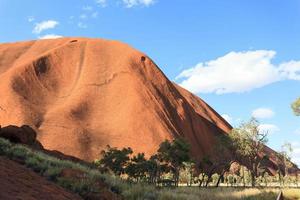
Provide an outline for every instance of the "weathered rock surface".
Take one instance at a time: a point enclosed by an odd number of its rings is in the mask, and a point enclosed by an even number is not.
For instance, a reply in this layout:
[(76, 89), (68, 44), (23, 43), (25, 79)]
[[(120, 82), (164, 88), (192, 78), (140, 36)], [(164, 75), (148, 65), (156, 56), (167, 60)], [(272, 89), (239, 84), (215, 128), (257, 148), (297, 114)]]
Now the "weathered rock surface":
[(135, 152), (144, 152), (149, 155), (155, 152), (163, 140), (181, 136), (185, 137), (192, 145), (192, 152), (198, 160), (211, 150), (214, 143), (214, 136), (228, 132), (232, 128), (220, 115), (199, 98), (173, 83), (166, 77), (149, 57), (125, 44), (115, 41), (97, 39), (75, 38), (62, 38), (64, 39), (46, 40), (0, 44), (0, 122), (1, 126), (29, 124), (38, 132), (37, 138), (46, 149), (55, 150), (87, 160), (92, 160), (98, 157), (100, 152), (107, 144), (118, 147), (131, 146)]

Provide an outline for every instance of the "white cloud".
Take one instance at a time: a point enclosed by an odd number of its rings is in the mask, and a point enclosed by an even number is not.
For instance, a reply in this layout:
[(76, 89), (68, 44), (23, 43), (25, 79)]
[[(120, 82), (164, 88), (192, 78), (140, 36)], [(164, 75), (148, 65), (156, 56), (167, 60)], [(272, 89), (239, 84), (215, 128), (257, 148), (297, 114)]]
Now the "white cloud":
[(32, 22), (35, 21), (35, 17), (33, 16), (29, 16), (28, 18), (28, 22)]
[(271, 62), (276, 55), (276, 51), (266, 50), (255, 50), (253, 51), (231, 52), (214, 60), (197, 64), (196, 66), (183, 71), (176, 77), (176, 80), (182, 79), (180, 85), (189, 90), (195, 93), (214, 93), (218, 94), (231, 93), (239, 93), (253, 90), (253, 89), (262, 87), (275, 82), (288, 79), (296, 80), (300, 80), (300, 61), (290, 61), (276, 65)]
[(291, 143), (293, 151), (292, 150), (291, 156), (291, 160), (298, 165), (299, 168), (300, 166), (300, 142), (295, 142)]
[(93, 12), (91, 15), (92, 18), (97, 18), (98, 16), (98, 12)]
[(300, 135), (300, 128), (296, 130), (295, 129), (294, 133)]
[(264, 119), (271, 118), (275, 115), (274, 111), (268, 108), (259, 108), (252, 111), (252, 117), (254, 117), (260, 119)]
[(82, 10), (87, 11), (92, 11), (93, 9), (93, 7), (91, 6), (86, 6), (82, 7)]
[(223, 114), (221, 115), (222, 117), (223, 118), (229, 123), (233, 122), (232, 121), (232, 117), (231, 117), (227, 114)]
[(96, 4), (97, 4), (102, 7), (106, 7), (107, 5), (107, 0), (95, 0)]
[(87, 25), (81, 22), (80, 22), (76, 25), (78, 25), (78, 27), (83, 29), (87, 28)]
[(276, 125), (272, 124), (260, 124), (258, 128), (260, 132), (271, 134), (272, 134), (279, 131), (280, 130)]
[(82, 14), (78, 17), (81, 19), (87, 19), (87, 15), (86, 14)]
[(50, 29), (52, 29), (56, 27), (56, 26), (60, 23), (54, 20), (46, 20), (48, 21), (43, 21), (39, 23), (36, 23), (35, 28), (34, 26), (33, 33), (34, 33), (38, 34), (45, 30)]
[(63, 37), (64, 36), (53, 34), (47, 34), (45, 35), (37, 37), (40, 39), (54, 39)]
[(280, 74), (288, 79), (293, 80), (300, 80), (300, 61), (291, 61), (284, 63), (280, 64), (279, 71)]
[(154, 4), (154, 0), (122, 0), (126, 7), (129, 8), (136, 6), (149, 6), (153, 4)]
[[(128, 8), (131, 8), (137, 6), (143, 6), (147, 7), (155, 3), (157, 1), (155, 0), (118, 0), (114, 0), (118, 3), (116, 4), (119, 4), (119, 2), (123, 3), (124, 6)], [(108, 3), (108, 1), (106, 0), (95, 0), (96, 4), (102, 7), (106, 7)]]

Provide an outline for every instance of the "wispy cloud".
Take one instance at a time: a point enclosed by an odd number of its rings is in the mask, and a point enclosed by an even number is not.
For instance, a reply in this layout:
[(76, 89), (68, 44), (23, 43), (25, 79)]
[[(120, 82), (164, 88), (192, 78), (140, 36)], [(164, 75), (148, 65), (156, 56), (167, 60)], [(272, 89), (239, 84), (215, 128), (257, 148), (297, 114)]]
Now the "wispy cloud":
[(27, 22), (31, 22), (35, 21), (35, 17), (33, 16), (29, 16), (27, 20), (29, 21)]
[(54, 39), (63, 37), (64, 36), (53, 34), (47, 34), (45, 35), (37, 37), (40, 39)]
[(93, 12), (91, 15), (92, 18), (97, 18), (98, 16), (98, 12)]
[(227, 114), (223, 114), (221, 115), (223, 119), (224, 118), (228, 123), (232, 123), (232, 117)]
[(254, 117), (260, 119), (264, 119), (271, 118), (275, 115), (274, 111), (268, 108), (258, 108), (252, 111), (252, 117)]
[(153, 0), (122, 0), (124, 4), (127, 8), (130, 8), (136, 6), (149, 6), (153, 4), (154, 4), (155, 1)]
[(299, 168), (300, 166), (300, 142), (293, 142), (291, 143), (292, 147), (293, 150), (291, 155), (292, 161), (296, 163), (298, 166)]
[(258, 128), (259, 128), (259, 131), (270, 134), (272, 134), (276, 132), (280, 131), (279, 127), (273, 124), (260, 124)]
[(300, 80), (300, 61), (290, 61), (276, 65), (271, 62), (277, 52), (270, 50), (254, 50), (256, 51), (231, 52), (214, 60), (211, 60), (207, 62), (202, 62), (191, 68), (182, 71), (176, 78), (176, 80), (181, 80), (180, 85), (189, 90), (195, 93), (214, 93), (218, 94), (231, 93), (239, 93), (253, 90), (253, 89), (262, 87), (275, 82), (285, 80)]
[(77, 26), (80, 28), (84, 29), (88, 27), (87, 25), (82, 22), (78, 22)]
[(83, 5), (82, 10), (87, 11), (92, 11), (93, 9), (93, 7), (91, 6), (84, 6)]
[(86, 14), (82, 14), (78, 17), (81, 19), (87, 19), (87, 15)]
[(46, 20), (48, 21), (43, 21), (39, 23), (36, 23), (34, 29), (33, 28), (33, 33), (38, 34), (39, 34), (45, 30), (52, 29), (56, 27), (56, 26), (60, 23), (54, 20)]
[[(155, 0), (121, 0), (117, 1), (119, 0), (113, 0), (118, 3), (121, 2), (122, 2), (125, 7), (130, 8), (137, 6), (142, 6), (147, 7), (154, 4), (157, 1)], [(102, 7), (106, 7), (108, 4), (108, 0), (95, 0), (96, 4)]]
[(107, 5), (107, 0), (95, 0), (96, 4), (102, 7), (106, 7)]

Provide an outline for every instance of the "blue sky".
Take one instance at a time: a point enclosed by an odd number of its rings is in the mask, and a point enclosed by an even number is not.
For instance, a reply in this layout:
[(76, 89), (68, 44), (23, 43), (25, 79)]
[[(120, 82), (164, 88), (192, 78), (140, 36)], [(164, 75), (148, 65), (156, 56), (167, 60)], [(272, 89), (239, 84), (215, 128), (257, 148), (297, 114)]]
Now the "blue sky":
[(234, 125), (246, 120), (253, 115), (258, 117), (262, 124), (262, 128), (270, 130), (268, 145), (278, 150), (285, 141), (291, 142), (294, 147), (293, 159), (300, 165), (300, 118), (295, 117), (290, 108), (290, 103), (300, 95), (300, 0), (247, 0), (243, 1), (237, 0), (222, 1), (218, 0), (83, 0), (23, 0), (0, 0), (0, 43), (49, 37), (70, 36), (98, 37), (123, 41), (144, 52), (150, 56), (170, 79), (193, 91), (207, 102)]

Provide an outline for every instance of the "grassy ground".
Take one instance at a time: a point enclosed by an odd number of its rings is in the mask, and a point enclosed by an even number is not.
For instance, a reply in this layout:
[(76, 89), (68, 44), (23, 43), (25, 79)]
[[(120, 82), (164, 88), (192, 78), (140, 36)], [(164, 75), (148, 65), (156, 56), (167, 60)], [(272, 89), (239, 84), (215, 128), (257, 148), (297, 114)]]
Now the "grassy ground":
[[(168, 199), (181, 200), (185, 199), (186, 200), (196, 200), (194, 199), (209, 200), (213, 199), (216, 200), (256, 200), (275, 200), (280, 190), (278, 189), (266, 189), (248, 188), (244, 189), (232, 188), (191, 188), (184, 187), (172, 190), (165, 189), (161, 191), (161, 199), (165, 199), (164, 200)], [(300, 189), (283, 189), (283, 193), (286, 200), (300, 200)]]
[[(85, 194), (91, 192), (101, 192), (97, 186), (96, 181), (100, 179), (105, 182), (110, 186), (110, 190), (123, 196), (127, 200), (196, 200), (200, 199), (205, 200), (234, 200), (238, 199), (247, 200), (275, 200), (279, 192), (279, 189), (233, 188), (228, 187), (212, 188), (185, 187), (173, 188), (162, 188), (158, 189), (151, 185), (137, 184), (129, 184), (129, 183), (111, 175), (105, 174), (101, 174), (98, 170), (90, 168), (74, 162), (58, 159), (54, 157), (38, 151), (35, 151), (25, 146), (11, 143), (6, 140), (0, 138), (0, 154), (14, 160), (22, 161), (27, 167), (31, 169), (50, 180), (73, 192), (85, 197)], [(73, 181), (62, 179), (59, 175), (63, 168), (70, 168), (82, 170), (86, 175), (84, 181)], [(300, 189), (283, 189), (283, 194), (287, 200), (300, 200)]]

